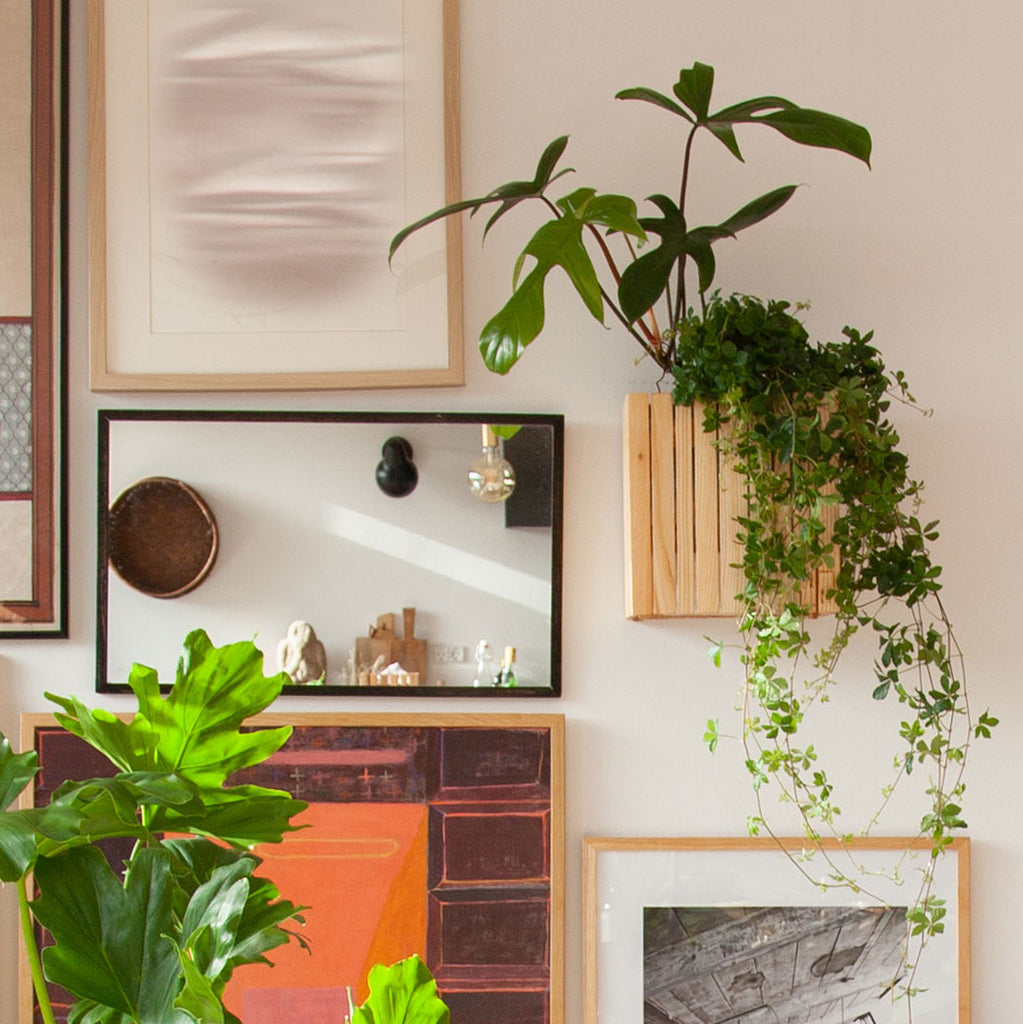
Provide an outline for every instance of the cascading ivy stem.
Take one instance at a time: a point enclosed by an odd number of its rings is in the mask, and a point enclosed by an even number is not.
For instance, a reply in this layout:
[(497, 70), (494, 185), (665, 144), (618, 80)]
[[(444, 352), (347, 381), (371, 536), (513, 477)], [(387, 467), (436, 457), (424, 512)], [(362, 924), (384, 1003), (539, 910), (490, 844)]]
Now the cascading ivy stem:
[[(892, 758), (896, 777), (882, 790), (882, 808), (889, 804), (894, 788), (918, 769), (931, 772), (918, 833), (930, 843), (933, 863), (963, 826), (964, 769), (972, 737), (989, 735), (997, 720), (986, 712), (973, 721), (967, 698), (962, 654), (940, 596), (940, 568), (932, 563), (927, 547), (937, 536), (936, 524), (919, 521), (920, 484), (912, 479), (887, 412), (894, 397), (913, 404), (902, 374), (889, 375), (870, 339), (847, 327), (844, 342), (814, 344), (786, 302), (765, 302), (746, 296), (712, 297), (701, 317), (691, 313), (677, 329), (675, 400), (685, 405), (698, 400), (706, 406), (705, 429), (719, 431), (719, 444), (747, 483), (747, 508), (737, 521), (745, 583), (739, 645), (744, 678), (740, 702), (741, 742), (758, 809), (750, 828), (775, 834), (763, 797), (773, 787), (797, 813), (809, 845), (824, 853), (832, 884), (863, 890), (862, 882), (839, 867), (823, 848), (822, 835), (843, 839), (853, 831), (841, 828), (834, 783), (813, 743), (804, 743), (809, 711), (837, 684), (841, 657), (860, 628), (874, 632), (878, 650), (870, 693), (876, 700), (894, 698), (905, 711), (897, 728), (903, 751)], [(933, 870), (927, 869), (907, 918), (909, 933), (918, 944), (915, 957), (906, 954), (900, 990), (910, 993), (920, 948), (943, 928), (944, 906), (933, 892)], [(831, 571), (827, 596), (837, 609), (829, 639), (816, 642), (806, 624), (813, 610), (803, 592), (821, 569)], [(709, 723), (707, 736), (712, 748), (719, 739), (716, 723)], [(880, 809), (870, 816), (865, 832), (879, 821)], [(824, 509), (834, 508), (834, 522), (825, 521)]]

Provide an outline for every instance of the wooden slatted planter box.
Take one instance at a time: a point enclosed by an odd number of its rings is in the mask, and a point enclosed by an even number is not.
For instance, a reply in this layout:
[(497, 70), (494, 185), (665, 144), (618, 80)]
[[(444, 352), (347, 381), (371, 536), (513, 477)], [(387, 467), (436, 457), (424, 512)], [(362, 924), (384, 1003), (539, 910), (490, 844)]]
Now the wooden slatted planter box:
[[(628, 619), (683, 617), (736, 617), (742, 610), (736, 596), (743, 589), (742, 550), (737, 541), (735, 517), (745, 511), (744, 480), (729, 464), (729, 458), (716, 449), (716, 436), (703, 431), (704, 407), (675, 406), (669, 394), (629, 394), (625, 401), (623, 431), (625, 522), (625, 606)], [(834, 569), (820, 569), (811, 583), (802, 585), (802, 596), (817, 615), (836, 611), (825, 595), (834, 580)]]

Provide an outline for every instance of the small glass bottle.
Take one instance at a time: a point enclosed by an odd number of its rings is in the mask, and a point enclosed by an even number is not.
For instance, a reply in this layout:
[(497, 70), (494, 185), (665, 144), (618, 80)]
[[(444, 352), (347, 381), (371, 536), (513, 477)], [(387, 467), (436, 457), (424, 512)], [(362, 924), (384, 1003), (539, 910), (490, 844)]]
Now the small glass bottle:
[(474, 654), (475, 666), (475, 675), (473, 681), (474, 687), (495, 685), (495, 678), (493, 666), (493, 657), (488, 640), (483, 639), (477, 643)]
[(515, 670), (515, 664), (516, 650), (514, 646), (506, 646), (504, 650), (504, 655), (500, 671), (498, 676), (497, 685), (508, 687), (513, 687), (517, 686), (517, 682)]

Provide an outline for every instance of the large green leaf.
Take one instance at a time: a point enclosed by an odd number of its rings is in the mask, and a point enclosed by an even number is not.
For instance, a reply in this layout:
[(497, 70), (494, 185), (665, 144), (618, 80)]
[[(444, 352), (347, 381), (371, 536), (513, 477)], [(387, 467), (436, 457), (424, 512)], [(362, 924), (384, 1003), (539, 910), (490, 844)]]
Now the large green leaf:
[(7, 811), (32, 779), (38, 770), (38, 758), (34, 751), (15, 754), (5, 736), (0, 732), (0, 882), (14, 882), (21, 878), (30, 866), (35, 854), (35, 832), (32, 814), (24, 811)]
[(0, 811), (6, 810), (18, 797), (38, 771), (38, 757), (34, 750), (18, 754), (14, 753), (9, 742), (2, 732), (0, 732)]
[(172, 1006), (179, 986), (180, 965), (173, 945), (164, 936), (173, 933), (170, 853), (161, 849), (138, 850), (123, 888), (99, 849), (91, 846), (68, 851), (57, 858), (39, 858), (34, 873), (41, 894), (32, 906), (37, 919), (54, 936), (55, 944), (44, 951), (43, 960), (47, 977), (76, 995), (127, 1015), (139, 1024), (186, 1024), (190, 1019)]
[(239, 786), (225, 789), (202, 791), (202, 808), (165, 806), (154, 808), (146, 824), (154, 832), (185, 832), (208, 836), (239, 846), (250, 847), (258, 843), (279, 842), (283, 834), (301, 828), (289, 822), (308, 806), (305, 802), (291, 798), (286, 792), (255, 786)]
[(642, 218), (640, 222), (646, 231), (661, 236), (660, 244), (631, 263), (622, 274), (618, 288), (619, 304), (624, 315), (631, 321), (636, 320), (655, 304), (667, 287), (673, 268), (686, 253), (687, 234), (685, 220), (677, 205), (666, 195), (654, 195), (649, 198), (662, 212), (662, 218)]
[(839, 116), (800, 106), (782, 97), (764, 96), (734, 104), (709, 115), (701, 121), (701, 126), (708, 128), (741, 160), (741, 153), (732, 133), (733, 126), (739, 124), (763, 124), (776, 130), (791, 140), (804, 145), (831, 149), (845, 153), (869, 165), (872, 145), (869, 132), (860, 125)]
[[(166, 697), (161, 695), (156, 672), (137, 665), (129, 680), (138, 700), (139, 712), (127, 723), (101, 710), (90, 711), (76, 699), (50, 696), (66, 713), (55, 715), (62, 725), (106, 754), (124, 772), (173, 773), (194, 787), (202, 804), (171, 811), (165, 802), (147, 800), (145, 823), (155, 831), (173, 821), (180, 829), (211, 813), (231, 829), (220, 837), (232, 842), (245, 835), (253, 841), (279, 841), (282, 833), (290, 829), (286, 819), (306, 806), (282, 791), (250, 787), (240, 789), (234, 796), (222, 787), (230, 774), (263, 761), (284, 744), (291, 731), (290, 727), (240, 732), (242, 723), (268, 706), (278, 694), (287, 676), (263, 676), (263, 654), (249, 641), (216, 648), (201, 629), (186, 636), (174, 686)], [(251, 799), (246, 829), (233, 827), (239, 816), (233, 804)], [(215, 836), (215, 821), (207, 819), (201, 831)]]
[(450, 1011), (438, 995), (435, 982), (427, 967), (418, 956), (413, 955), (389, 967), (379, 964), (370, 969), (368, 979), (370, 994), (366, 1001), (354, 1011), (351, 1024), (448, 1024)]
[[(630, 234), (642, 240), (646, 234), (637, 218), (633, 201), (627, 197), (610, 194), (597, 194), (593, 189), (581, 188), (557, 201), (560, 215), (541, 226), (531, 239), (517, 260), (513, 277), (513, 294), (506, 304), (484, 327), (480, 336), (479, 346), (487, 367), (499, 373), (507, 373), (543, 328), (545, 320), (544, 290), (547, 274), (557, 266), (564, 270), (589, 311), (598, 321), (603, 322), (603, 298), (594, 266), (583, 242), (583, 230), (600, 227)], [(527, 275), (519, 280), (527, 256), (537, 261)]]
[(265, 709), (278, 696), (287, 676), (264, 677), (262, 670), (263, 654), (249, 641), (215, 648), (201, 629), (186, 636), (174, 686), (166, 697), (161, 695), (156, 673), (142, 666), (134, 666), (129, 680), (138, 700), (138, 713), (128, 723), (101, 709), (90, 711), (76, 699), (46, 694), (65, 711), (54, 715), (60, 724), (104, 753), (122, 771), (175, 772), (200, 786), (218, 786), (234, 771), (260, 762), (281, 746), (291, 732), (288, 728), (241, 735), (237, 730), (245, 719)]
[(175, 857), (174, 873), (178, 883), (175, 907), (179, 917), (184, 918), (191, 895), (213, 879), (218, 870), (243, 862), (242, 870), (249, 876), (249, 892), (243, 912), (237, 925), (230, 967), (244, 963), (267, 962), (263, 954), (295, 937), (302, 947), (308, 948), (299, 934), (285, 930), (279, 926), (288, 921), (303, 923), (302, 908), (280, 897), (279, 890), (268, 880), (253, 874), (258, 862), (252, 854), (224, 847), (203, 838), (166, 839), (164, 845)]

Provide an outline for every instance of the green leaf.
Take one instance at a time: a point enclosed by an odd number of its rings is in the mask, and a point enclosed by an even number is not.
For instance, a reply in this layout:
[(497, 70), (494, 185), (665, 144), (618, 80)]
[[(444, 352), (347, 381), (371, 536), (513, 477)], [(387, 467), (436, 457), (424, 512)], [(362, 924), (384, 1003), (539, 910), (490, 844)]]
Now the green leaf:
[(695, 114), (698, 121), (705, 121), (708, 115), (710, 102), (714, 81), (714, 68), (696, 61), (691, 68), (680, 70), (679, 78), (673, 88), (676, 97)]
[(212, 984), (199, 970), (188, 951), (176, 949), (183, 978), (183, 987), (174, 1002), (174, 1007), (185, 1012), (200, 1024), (223, 1024), (225, 1019), (223, 1005), (215, 993)]
[(414, 955), (389, 967), (379, 964), (370, 969), (368, 978), (370, 994), (366, 1001), (354, 1011), (351, 1024), (449, 1024), (449, 1010), (439, 997), (432, 975), (419, 957)]
[(708, 719), (703, 739), (711, 753), (715, 752), (720, 738), (719, 727), (719, 723), (717, 719)]
[(616, 95), (616, 99), (631, 99), (647, 102), (666, 110), (693, 123), (693, 118), (680, 106), (670, 98), (655, 90), (644, 87), (636, 87), (619, 91)]
[(262, 672), (263, 654), (249, 641), (215, 648), (204, 631), (196, 630), (186, 636), (174, 686), (165, 698), (160, 694), (157, 674), (142, 666), (134, 666), (129, 680), (138, 700), (139, 712), (127, 723), (100, 709), (89, 712), (77, 699), (46, 695), (65, 710), (54, 715), (60, 724), (104, 753), (123, 771), (175, 773), (201, 788), (217, 788), (236, 771), (262, 762), (288, 739), (290, 727), (241, 733), (239, 729), (245, 720), (265, 709), (278, 695), (287, 677), (282, 673), (266, 678)]
[(259, 861), (250, 853), (223, 847), (204, 838), (165, 839), (163, 846), (171, 852), (175, 860), (174, 872), (179, 892), (175, 899), (183, 900), (175, 911), (182, 919), (189, 911), (188, 905), (192, 895), (226, 869), (237, 870), (237, 877), (248, 876), (248, 894), (244, 908), (235, 928), (234, 942), (229, 965), (230, 970), (243, 963), (268, 962), (263, 954), (295, 937), (302, 946), (306, 946), (300, 935), (286, 931), (280, 926), (290, 919), (302, 924), (301, 907), (281, 898), (279, 890), (269, 880), (253, 874)]
[(403, 228), (395, 235), (390, 244), (388, 259), (390, 263), (396, 251), (411, 234), (441, 219), (468, 210), (473, 216), (483, 206), (494, 203), (499, 204), (497, 211), (491, 216), (484, 230), (484, 238), (496, 221), (521, 201), (542, 196), (545, 190), (553, 181), (572, 170), (567, 167), (554, 175), (554, 168), (567, 146), (568, 136), (561, 136), (550, 143), (545, 149), (538, 162), (534, 178), (530, 181), (512, 181), (497, 187), (485, 196), (474, 199), (462, 200), (446, 205)]
[(198, 810), (168, 806), (155, 809), (147, 824), (155, 832), (186, 832), (216, 838), (236, 846), (249, 847), (259, 843), (280, 842), (284, 833), (302, 828), (290, 824), (290, 820), (308, 806), (305, 802), (291, 798), (287, 793), (256, 786), (238, 786), (224, 789), (202, 791), (202, 807)]
[[(645, 237), (642, 226), (635, 216), (635, 206), (628, 197), (596, 194), (593, 189), (579, 189), (557, 201), (562, 214), (541, 226), (531, 239), (517, 260), (513, 280), (513, 294), (503, 308), (483, 327), (478, 345), (488, 368), (502, 374), (508, 371), (542, 330), (545, 322), (544, 288), (547, 276), (556, 266), (564, 270), (589, 311), (598, 321), (603, 322), (603, 300), (595, 269), (583, 243), (583, 229), (597, 226), (630, 233), (640, 238)], [(520, 282), (520, 273), (527, 257), (532, 257), (537, 263)]]
[(765, 124), (775, 129), (791, 140), (804, 145), (832, 149), (846, 153), (862, 161), (869, 167), (871, 152), (871, 138), (866, 128), (838, 116), (806, 108), (799, 108), (794, 106), (751, 119), (756, 122)]
[(695, 232), (708, 231), (721, 232), (718, 237), (733, 236), (739, 232), (762, 221), (786, 204), (796, 190), (796, 185), (780, 187), (762, 195), (744, 206), (715, 228), (709, 229), (697, 228)]
[(133, 857), (131, 870), (123, 887), (98, 848), (91, 846), (70, 851), (55, 858), (39, 858), (34, 871), (41, 896), (31, 905), (37, 918), (52, 934), (56, 943), (42, 953), (47, 977), (77, 995), (126, 1014), (139, 1024), (176, 1024), (188, 1019), (172, 1009), (179, 982), (179, 962), (173, 946), (164, 936), (172, 931), (170, 855), (162, 849), (143, 849)]
[(660, 236), (660, 244), (631, 263), (622, 274), (618, 289), (619, 304), (628, 321), (634, 321), (646, 313), (657, 301), (666, 289), (676, 262), (688, 252), (685, 220), (676, 204), (667, 196), (658, 194), (648, 197), (661, 211), (663, 216), (659, 218), (641, 218), (639, 222), (644, 230)]
[(0, 882), (14, 882), (21, 878), (31, 866), (35, 855), (35, 813), (28, 811), (7, 811), (32, 779), (38, 770), (38, 758), (34, 751), (17, 754), (13, 753), (9, 741), (0, 732)]
[(18, 797), (38, 772), (38, 757), (34, 750), (18, 754), (14, 753), (6, 737), (0, 732), (0, 811), (6, 810)]

